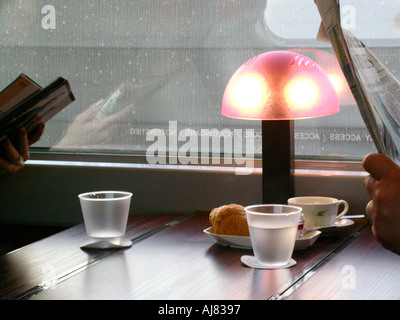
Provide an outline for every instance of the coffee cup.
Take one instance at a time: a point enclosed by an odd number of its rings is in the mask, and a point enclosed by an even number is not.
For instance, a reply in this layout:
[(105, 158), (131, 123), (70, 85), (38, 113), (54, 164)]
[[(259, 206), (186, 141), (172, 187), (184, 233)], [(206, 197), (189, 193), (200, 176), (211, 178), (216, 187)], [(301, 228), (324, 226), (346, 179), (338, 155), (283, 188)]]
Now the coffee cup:
[[(330, 226), (334, 224), (338, 220), (348, 212), (349, 207), (348, 203), (344, 200), (339, 200), (335, 198), (328, 197), (314, 196), (306, 196), (302, 197), (296, 197), (288, 199), (288, 204), (290, 205), (297, 206), (302, 208), (302, 212), (304, 216), (304, 228), (323, 227)], [(339, 208), (340, 204), (344, 206), (343, 210), (339, 213)]]

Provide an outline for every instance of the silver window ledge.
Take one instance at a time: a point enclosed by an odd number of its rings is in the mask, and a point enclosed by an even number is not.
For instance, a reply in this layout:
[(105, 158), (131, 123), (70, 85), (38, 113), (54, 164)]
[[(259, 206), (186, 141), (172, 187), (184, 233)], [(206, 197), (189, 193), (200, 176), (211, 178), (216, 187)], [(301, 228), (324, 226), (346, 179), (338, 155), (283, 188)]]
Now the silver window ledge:
[[(196, 211), (207, 211), (224, 204), (235, 203), (246, 205), (260, 203), (262, 198), (261, 160), (256, 159), (253, 172), (249, 174), (237, 174), (236, 167), (222, 163), (209, 165), (151, 165), (146, 163), (143, 156), (130, 156), (116, 155), (104, 156), (79, 154), (70, 157), (65, 154), (53, 154), (31, 153), (31, 159), (27, 161), (24, 168), (12, 176), (3, 177), (0, 186), (0, 193), (3, 199), (0, 222), (39, 225), (72, 226), (83, 222), (77, 195), (83, 192), (101, 190), (121, 190), (133, 192), (130, 215), (141, 214), (174, 213), (192, 213)], [(363, 188), (363, 180), (367, 175), (359, 162), (298, 161), (295, 164), (294, 184), (296, 196), (305, 195), (314, 195), (329, 196), (348, 201), (350, 208), (349, 215), (364, 215), (365, 207), (369, 200)]]

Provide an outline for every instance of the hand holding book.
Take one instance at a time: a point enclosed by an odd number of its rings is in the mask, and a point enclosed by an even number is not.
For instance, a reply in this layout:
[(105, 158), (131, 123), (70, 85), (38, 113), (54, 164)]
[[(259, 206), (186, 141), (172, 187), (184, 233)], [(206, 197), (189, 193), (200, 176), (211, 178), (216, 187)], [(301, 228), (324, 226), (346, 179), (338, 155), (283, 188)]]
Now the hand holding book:
[(12, 174), (18, 171), (23, 166), (25, 161), (29, 159), (29, 146), (38, 141), (42, 135), (44, 131), (44, 122), (40, 122), (32, 132), (28, 135), (24, 128), (19, 129), (17, 133), (13, 142), (5, 135), (0, 138), (1, 145), (0, 160), (0, 172), (4, 174)]
[(0, 93), (0, 170), (4, 173), (14, 173), (22, 167), (25, 161), (29, 159), (29, 146), (38, 141), (44, 132), (44, 123), (50, 119), (56, 114), (73, 101), (74, 97), (70, 89), (68, 82), (64, 79), (58, 78), (45, 88), (41, 88), (40, 86), (23, 74), (22, 74)]
[(28, 134), (41, 122), (46, 122), (49, 120), (73, 101), (75, 100), (67, 80), (59, 77), (47, 86), (43, 88), (30, 79), (26, 75), (22, 74), (0, 93), (0, 136), (6, 135), (9, 137), (13, 136), (16, 130), (20, 128), (25, 128)]

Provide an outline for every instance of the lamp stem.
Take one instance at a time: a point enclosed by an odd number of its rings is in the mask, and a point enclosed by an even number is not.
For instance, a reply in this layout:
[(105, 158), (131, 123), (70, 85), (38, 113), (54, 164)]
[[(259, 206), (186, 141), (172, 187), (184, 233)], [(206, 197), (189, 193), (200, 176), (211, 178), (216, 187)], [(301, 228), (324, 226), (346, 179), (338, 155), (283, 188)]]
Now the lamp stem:
[(268, 204), (287, 204), (287, 200), (293, 196), (294, 189), (293, 184), (294, 162), (294, 133), (293, 128), (294, 124), (294, 120), (262, 120), (262, 163), (263, 171), (262, 175), (263, 179), (263, 203)]

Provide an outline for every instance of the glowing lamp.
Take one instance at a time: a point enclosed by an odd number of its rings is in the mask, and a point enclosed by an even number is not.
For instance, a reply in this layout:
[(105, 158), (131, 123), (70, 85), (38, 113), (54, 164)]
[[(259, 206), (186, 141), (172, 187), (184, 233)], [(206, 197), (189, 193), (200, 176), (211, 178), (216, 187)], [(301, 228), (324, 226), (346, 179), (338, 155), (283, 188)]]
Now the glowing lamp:
[(232, 76), (226, 87), (222, 102), (222, 115), (232, 118), (258, 120), (262, 120), (262, 148), (263, 170), (263, 203), (286, 203), (287, 199), (293, 196), (293, 159), (294, 153), (293, 120), (326, 116), (339, 112), (339, 104), (337, 94), (334, 87), (334, 79), (330, 79), (321, 68), (312, 60), (298, 53), (287, 51), (275, 51), (261, 54), (252, 58), (242, 65)]

